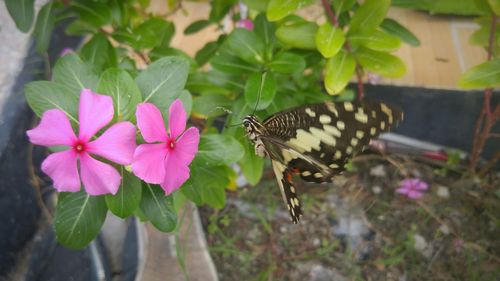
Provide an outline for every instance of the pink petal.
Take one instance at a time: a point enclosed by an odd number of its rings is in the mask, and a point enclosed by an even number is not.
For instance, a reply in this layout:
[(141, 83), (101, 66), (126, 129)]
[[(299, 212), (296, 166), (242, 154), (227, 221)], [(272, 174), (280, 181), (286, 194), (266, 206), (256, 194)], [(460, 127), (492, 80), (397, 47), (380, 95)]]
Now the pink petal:
[(422, 181), (418, 181), (415, 185), (415, 189), (420, 190), (427, 190), (429, 186), (428, 185), (426, 182)]
[(164, 181), (161, 184), (161, 186), (164, 190), (166, 195), (168, 195), (179, 188), (190, 176), (190, 171), (188, 167), (184, 165), (180, 165), (177, 158), (175, 154), (169, 153), (166, 158), (165, 163), (166, 172)]
[(169, 134), (171, 138), (176, 139), (185, 129), (187, 117), (186, 116), (186, 112), (181, 101), (177, 98), (171, 105), (169, 109)]
[(69, 120), (63, 111), (56, 109), (52, 109), (45, 112), (42, 116), (40, 124), (36, 127), (32, 129), (27, 131), (28, 136), (30, 141), (34, 144), (46, 146), (63, 145), (71, 146), (76, 139), (76, 137), (71, 127)]
[(50, 177), (54, 182), (54, 187), (60, 192), (78, 192), (80, 189), (80, 179), (78, 174), (77, 165), (77, 155), (75, 151), (71, 149), (68, 150), (54, 153), (48, 156), (43, 162), (41, 167), (42, 171)]
[(82, 153), (80, 156), (81, 176), (84, 188), (88, 194), (92, 195), (115, 194), (118, 190), (121, 181), (121, 177), (116, 169), (109, 165), (94, 159), (86, 153)]
[(134, 151), (136, 147), (135, 128), (133, 124), (129, 122), (121, 122), (113, 125), (94, 141), (87, 144), (87, 152), (94, 154), (96, 154), (114, 162), (124, 165), (128, 165), (132, 163)]
[(137, 125), (140, 130), (142, 135), (147, 142), (166, 142), (167, 136), (165, 127), (162, 115), (158, 108), (154, 105), (150, 103), (142, 103), (137, 106), (136, 114), (137, 120)]
[(414, 190), (412, 190), (408, 192), (407, 196), (412, 199), (419, 199), (423, 197), (423, 194), (421, 192)]
[(199, 131), (196, 127), (190, 127), (185, 133), (181, 135), (179, 139), (176, 141), (174, 150), (171, 153), (175, 154), (176, 158), (179, 162), (179, 164), (186, 166), (190, 164), (198, 150), (198, 146), (200, 138)]
[(406, 195), (406, 193), (407, 195), (410, 191), (411, 190), (405, 187), (400, 187), (402, 188), (399, 188), (395, 191), (398, 193)]
[(79, 137), (82, 141), (87, 141), (112, 120), (114, 112), (112, 99), (111, 97), (97, 94), (88, 89), (83, 89), (80, 96), (79, 115), (80, 128)]
[(165, 158), (167, 154), (167, 149), (166, 144), (162, 143), (163, 144), (145, 144), (139, 145), (135, 151), (133, 159), (132, 168), (133, 173), (140, 178), (145, 181), (149, 183), (158, 184), (162, 183), (165, 177)]

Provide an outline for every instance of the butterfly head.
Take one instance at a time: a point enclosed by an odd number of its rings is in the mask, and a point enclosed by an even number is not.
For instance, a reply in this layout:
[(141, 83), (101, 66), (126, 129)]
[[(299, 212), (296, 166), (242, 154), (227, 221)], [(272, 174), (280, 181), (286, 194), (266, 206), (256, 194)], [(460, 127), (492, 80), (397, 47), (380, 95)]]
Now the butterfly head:
[(254, 142), (257, 140), (259, 134), (260, 135), (261, 134), (262, 126), (255, 116), (253, 115), (247, 115), (243, 120), (242, 124), (249, 138)]

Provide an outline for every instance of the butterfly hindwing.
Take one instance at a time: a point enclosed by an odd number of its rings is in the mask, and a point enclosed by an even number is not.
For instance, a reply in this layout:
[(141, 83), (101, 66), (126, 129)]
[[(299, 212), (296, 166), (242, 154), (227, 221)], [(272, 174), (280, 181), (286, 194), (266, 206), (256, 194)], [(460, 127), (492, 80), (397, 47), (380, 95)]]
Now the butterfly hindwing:
[(296, 190), (292, 182), (292, 173), (284, 164), (274, 160), (272, 160), (272, 164), (275, 175), (284, 201), (288, 209), (293, 223), (297, 224), (302, 214), (300, 202), (297, 195)]

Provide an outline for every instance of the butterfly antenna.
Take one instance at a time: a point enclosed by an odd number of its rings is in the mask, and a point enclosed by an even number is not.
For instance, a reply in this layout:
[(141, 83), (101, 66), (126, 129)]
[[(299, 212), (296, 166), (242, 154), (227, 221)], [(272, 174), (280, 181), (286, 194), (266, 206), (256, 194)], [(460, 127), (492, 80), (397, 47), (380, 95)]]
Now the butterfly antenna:
[(262, 90), (264, 85), (263, 84), (267, 75), (267, 71), (263, 71), (261, 76), (259, 88), (257, 100), (253, 111), (252, 114), (253, 115), (254, 115), (256, 111), (261, 98)]

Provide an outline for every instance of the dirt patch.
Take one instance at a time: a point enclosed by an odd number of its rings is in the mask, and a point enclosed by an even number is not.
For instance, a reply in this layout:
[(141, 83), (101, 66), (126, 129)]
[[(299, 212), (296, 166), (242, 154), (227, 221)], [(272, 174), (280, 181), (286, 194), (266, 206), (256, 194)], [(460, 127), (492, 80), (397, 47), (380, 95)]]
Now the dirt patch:
[[(384, 157), (372, 154), (361, 156), (355, 161), (352, 168), (330, 184), (310, 184), (295, 180), (305, 214), (298, 225), (293, 225), (290, 221), (273, 175), (270, 169), (266, 169), (264, 177), (260, 184), (254, 187), (246, 186), (236, 192), (229, 193), (226, 207), (220, 211), (202, 207), (201, 214), (211, 254), (218, 270), (220, 280), (457, 280), (500, 280), (500, 180), (498, 174), (491, 174), (484, 180), (473, 179), (463, 170), (414, 157), (396, 156)], [(411, 199), (395, 192), (405, 178), (418, 178), (429, 185), (422, 198), (417, 200)]]

